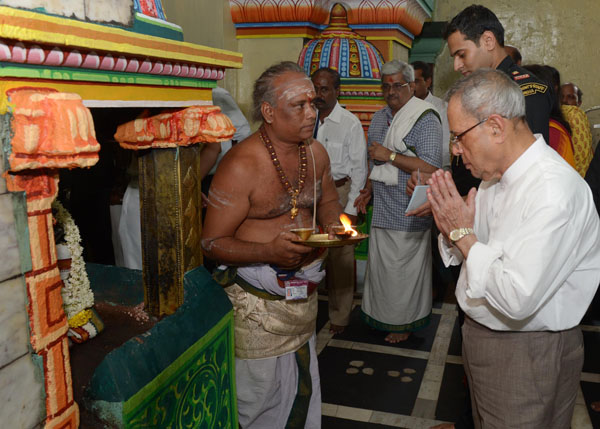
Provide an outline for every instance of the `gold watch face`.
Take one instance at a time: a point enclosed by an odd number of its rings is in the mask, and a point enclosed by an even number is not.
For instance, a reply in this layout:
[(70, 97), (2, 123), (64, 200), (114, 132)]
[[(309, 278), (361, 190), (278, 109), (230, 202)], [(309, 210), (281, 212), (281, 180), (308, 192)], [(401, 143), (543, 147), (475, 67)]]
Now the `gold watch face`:
[(461, 237), (461, 233), (460, 229), (455, 229), (450, 232), (449, 237), (452, 241), (456, 241), (460, 239)]

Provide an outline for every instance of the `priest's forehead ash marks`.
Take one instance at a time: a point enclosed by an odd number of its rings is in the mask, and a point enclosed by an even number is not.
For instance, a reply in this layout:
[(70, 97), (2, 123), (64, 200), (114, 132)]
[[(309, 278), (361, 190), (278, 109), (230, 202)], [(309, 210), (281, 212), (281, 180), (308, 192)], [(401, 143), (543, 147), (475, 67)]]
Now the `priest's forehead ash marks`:
[(229, 207), (233, 206), (233, 204), (229, 198), (228, 194), (215, 187), (211, 187), (209, 192), (208, 199), (207, 203), (211, 206), (216, 208)]
[(310, 79), (304, 75), (296, 73), (287, 77), (281, 91), (277, 96), (278, 101), (290, 101), (300, 96), (305, 96), (312, 100), (315, 96), (314, 88)]

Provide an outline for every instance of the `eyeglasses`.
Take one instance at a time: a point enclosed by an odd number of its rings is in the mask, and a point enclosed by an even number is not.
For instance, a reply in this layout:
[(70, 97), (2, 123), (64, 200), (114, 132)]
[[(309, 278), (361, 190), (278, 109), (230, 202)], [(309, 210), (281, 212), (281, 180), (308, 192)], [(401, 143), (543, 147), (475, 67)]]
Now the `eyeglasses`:
[(453, 132), (450, 132), (450, 140), (451, 144), (455, 145), (459, 144), (463, 136), (478, 126), (486, 122), (489, 118), (489, 117), (486, 118), (480, 121), (466, 130), (460, 133), (455, 135)]
[(391, 85), (386, 83), (382, 84), (382, 88), (383, 92), (388, 92), (393, 88), (396, 92), (401, 90), (404, 87), (409, 85), (409, 83), (408, 82), (403, 84), (399, 83), (394, 83)]

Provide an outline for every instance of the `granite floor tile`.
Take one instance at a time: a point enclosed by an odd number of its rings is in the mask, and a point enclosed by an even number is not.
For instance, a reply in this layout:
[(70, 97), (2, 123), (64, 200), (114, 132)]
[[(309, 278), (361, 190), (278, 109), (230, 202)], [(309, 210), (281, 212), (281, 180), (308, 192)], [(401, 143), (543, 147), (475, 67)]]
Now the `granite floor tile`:
[(349, 419), (355, 421), (364, 422), (368, 422), (372, 415), (373, 411), (370, 409), (365, 409), (361, 408), (351, 407), (341, 405), (337, 407), (336, 416), (344, 419)]
[(587, 331), (583, 331), (585, 357), (583, 369), (584, 372), (595, 373), (600, 373), (600, 332)]
[(432, 314), (430, 324), (426, 327), (415, 332), (410, 336), (408, 340), (395, 344), (388, 343), (384, 340), (388, 333), (373, 329), (365, 324), (360, 318), (360, 307), (357, 306), (352, 312), (350, 324), (342, 334), (335, 335), (334, 338), (344, 340), (356, 342), (375, 344), (426, 351), (430, 351), (441, 316), (438, 314)]
[[(426, 366), (426, 360), (399, 356), (393, 356), (377, 353), (334, 347), (326, 347), (319, 356), (319, 366), (321, 381), (322, 400), (327, 403), (336, 404), (341, 406), (409, 415), (412, 411)], [(337, 417), (348, 417), (341, 416), (338, 408)]]
[(444, 369), (440, 391), (437, 402), (435, 417), (440, 420), (455, 422), (459, 419), (468, 405), (467, 400), (467, 388), (464, 379), (464, 371), (462, 365), (447, 363)]
[(372, 423), (386, 424), (393, 427), (398, 427), (410, 429), (426, 429), (438, 424), (447, 423), (446, 422), (412, 416), (398, 415), (381, 412), (374, 412), (371, 421)]
[[(361, 428), (376, 429), (386, 427), (397, 427), (415, 429), (429, 428), (437, 424), (468, 419), (468, 392), (464, 380), (461, 352), (461, 340), (455, 303), (444, 303), (433, 310), (432, 322), (429, 327), (416, 333), (411, 340), (396, 345), (388, 344), (383, 340), (386, 333), (373, 330), (364, 324), (360, 318), (360, 306), (353, 310), (350, 325), (342, 335), (327, 336), (321, 331), (320, 340), (323, 346), (319, 359), (323, 400), (326, 404), (323, 408), (323, 428)], [(592, 325), (583, 326), (585, 346), (585, 362), (581, 382), (582, 387), (575, 410), (571, 429), (600, 428), (600, 413), (590, 410), (591, 401), (600, 400), (600, 326)], [(399, 382), (403, 377), (408, 377), (405, 383)]]
[(449, 346), (448, 350), (448, 354), (458, 356), (462, 355), (462, 340), (460, 330), (459, 321), (457, 317), (454, 323)]
[(392, 429), (390, 428), (396, 429), (398, 428), (394, 426), (390, 426), (379, 424), (360, 421), (356, 421), (334, 417), (324, 416), (322, 420), (322, 429)]
[[(587, 412), (593, 428), (600, 428), (600, 412), (591, 409), (591, 403), (596, 401), (600, 401), (600, 383), (580, 382), (581, 390), (585, 399), (586, 406), (585, 408)], [(581, 426), (578, 428), (572, 425), (572, 429), (582, 429), (587, 426)]]

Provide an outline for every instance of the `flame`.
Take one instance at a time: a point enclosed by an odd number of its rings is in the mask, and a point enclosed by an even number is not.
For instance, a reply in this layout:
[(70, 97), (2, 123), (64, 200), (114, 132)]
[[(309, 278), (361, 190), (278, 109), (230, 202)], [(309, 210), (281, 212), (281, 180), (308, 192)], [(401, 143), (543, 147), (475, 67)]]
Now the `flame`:
[(344, 227), (344, 232), (351, 232), (350, 236), (354, 237), (358, 235), (358, 232), (354, 229), (352, 228), (350, 219), (343, 213), (340, 216), (340, 220), (342, 224)]

